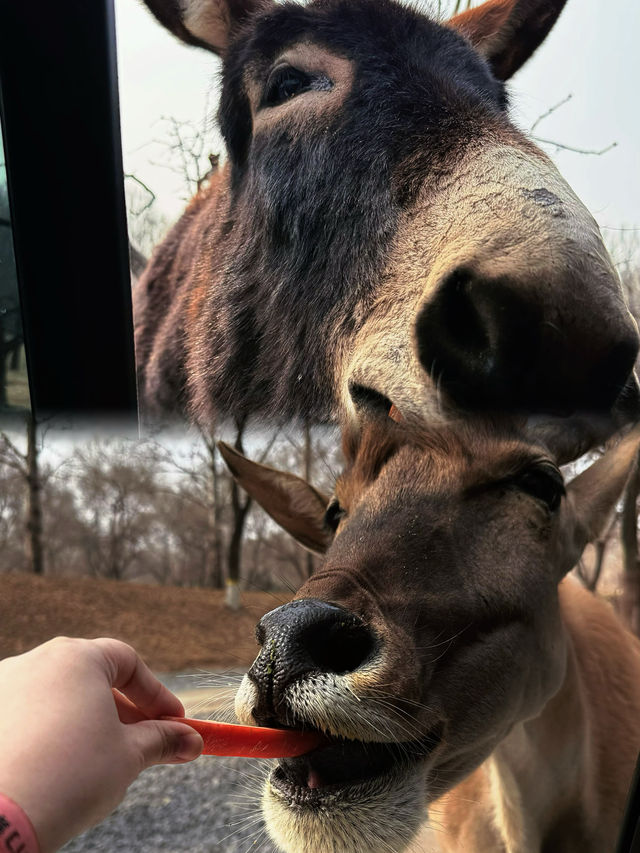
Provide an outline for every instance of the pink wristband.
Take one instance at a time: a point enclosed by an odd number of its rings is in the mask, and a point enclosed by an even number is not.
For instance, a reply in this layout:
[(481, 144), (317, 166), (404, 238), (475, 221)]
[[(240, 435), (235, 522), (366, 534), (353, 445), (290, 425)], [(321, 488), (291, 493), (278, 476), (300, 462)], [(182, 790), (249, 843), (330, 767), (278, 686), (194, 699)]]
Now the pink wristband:
[(0, 853), (41, 853), (34, 829), (28, 817), (21, 807), (6, 795), (0, 793)]

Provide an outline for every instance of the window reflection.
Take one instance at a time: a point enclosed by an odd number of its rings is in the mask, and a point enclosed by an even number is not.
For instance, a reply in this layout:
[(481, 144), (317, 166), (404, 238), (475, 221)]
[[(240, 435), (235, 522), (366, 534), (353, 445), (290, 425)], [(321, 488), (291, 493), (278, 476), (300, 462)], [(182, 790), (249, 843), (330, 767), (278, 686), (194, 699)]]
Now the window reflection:
[(13, 241), (4, 152), (0, 130), (0, 414), (8, 412), (25, 411), (30, 410), (30, 398), (26, 363), (16, 267), (13, 246)]

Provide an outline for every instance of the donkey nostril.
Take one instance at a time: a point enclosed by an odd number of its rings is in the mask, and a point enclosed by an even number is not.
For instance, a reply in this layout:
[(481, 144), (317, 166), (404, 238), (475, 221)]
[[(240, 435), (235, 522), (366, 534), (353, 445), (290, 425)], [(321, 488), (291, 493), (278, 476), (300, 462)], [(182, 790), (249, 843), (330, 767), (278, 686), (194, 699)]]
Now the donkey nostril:
[[(630, 400), (633, 400), (634, 384), (632, 376), (630, 383), (628, 378), (633, 366), (637, 353), (637, 339), (632, 333), (609, 349), (599, 361), (592, 372), (590, 386), (593, 390), (595, 407), (604, 407), (611, 406), (626, 386), (628, 387)], [(633, 402), (637, 403), (637, 396)]]
[(531, 271), (515, 270), (511, 273), (493, 277), (469, 266), (461, 266), (447, 274), (416, 316), (414, 332), (418, 358), (433, 381), (454, 403), (462, 408), (547, 413), (565, 416), (580, 410), (605, 410), (613, 406), (629, 378), (638, 345), (637, 332), (631, 325), (622, 326), (581, 318), (579, 296), (584, 285), (568, 269), (548, 270), (546, 277), (532, 280)]
[[(483, 318), (481, 311), (482, 306), (473, 287), (473, 276), (465, 269), (452, 272), (443, 288), (439, 306), (439, 320), (448, 330), (451, 336), (451, 343), (455, 346), (462, 346), (465, 351), (472, 350), (479, 352), (489, 349), (491, 343), (487, 321), (489, 318), (486, 311)], [(421, 322), (427, 322), (426, 314)]]
[(375, 649), (375, 639), (367, 627), (363, 624), (348, 623), (343, 620), (329, 625), (322, 625), (308, 631), (303, 640), (303, 644), (311, 660), (321, 671), (342, 674), (353, 672), (365, 663)]
[(459, 268), (450, 273), (440, 284), (434, 296), (418, 313), (415, 328), (417, 351), (421, 363), (431, 376), (457, 404), (467, 407), (479, 406), (493, 408), (496, 404), (517, 407), (521, 400), (520, 393), (523, 381), (531, 372), (539, 346), (540, 310), (514, 291), (513, 282), (483, 278), (467, 268)]
[(372, 388), (350, 381), (348, 387), (349, 393), (354, 404), (357, 409), (380, 413), (386, 416), (389, 412), (393, 402), (385, 395)]

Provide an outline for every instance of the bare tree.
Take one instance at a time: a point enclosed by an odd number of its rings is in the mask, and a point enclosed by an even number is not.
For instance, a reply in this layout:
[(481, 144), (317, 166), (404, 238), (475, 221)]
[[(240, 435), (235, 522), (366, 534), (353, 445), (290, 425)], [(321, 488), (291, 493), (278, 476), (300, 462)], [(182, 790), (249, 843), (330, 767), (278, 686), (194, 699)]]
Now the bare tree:
[[(183, 586), (210, 586), (207, 539), (209, 518), (207, 510), (198, 499), (193, 500), (190, 495), (189, 483), (186, 479), (176, 490), (159, 490), (155, 502), (156, 522), (158, 526), (159, 535), (155, 537), (156, 543), (153, 556), (153, 565), (151, 572), (157, 581)], [(148, 552), (146, 562), (148, 565), (150, 556)]]
[[(226, 604), (232, 609), (238, 609), (240, 605), (240, 598), (241, 554), (246, 521), (252, 505), (252, 498), (240, 489), (232, 477), (230, 490), (231, 502), (231, 525), (227, 553), (227, 587)], [(247, 418), (236, 419), (236, 435), (233, 447), (240, 452), (244, 453), (243, 441), (247, 425)], [(275, 429), (267, 440), (257, 461), (262, 462), (266, 459), (278, 436), (279, 430)]]
[(621, 533), (623, 549), (623, 569), (621, 579), (622, 591), (618, 601), (618, 610), (623, 620), (636, 635), (640, 637), (640, 564), (638, 556), (638, 511), (637, 504), (640, 491), (640, 455), (635, 461), (624, 494)]
[(45, 561), (48, 575), (72, 575), (81, 576), (87, 573), (84, 544), (90, 537), (91, 533), (78, 511), (75, 491), (63, 480), (59, 469), (55, 474), (48, 478), (43, 488), (44, 532), (43, 538)]
[[(301, 435), (288, 432), (286, 436), (288, 442), (295, 454), (294, 458), (284, 464), (286, 468), (290, 469), (298, 467), (300, 474), (307, 482), (312, 483), (316, 478), (316, 470), (319, 462), (325, 459), (322, 446), (320, 441), (314, 442), (314, 430), (310, 422), (304, 421)], [(289, 564), (294, 566), (300, 576), (300, 583), (312, 575), (316, 567), (317, 560), (312, 553), (293, 542), (293, 546), (288, 542), (284, 546), (278, 538), (269, 540), (269, 547), (282, 555)]]
[(170, 223), (167, 217), (159, 210), (155, 193), (151, 188), (136, 175), (130, 173), (125, 175), (125, 182), (127, 214), (130, 243), (130, 265), (134, 284), (146, 265), (146, 258), (168, 230)]
[(156, 535), (162, 535), (158, 526), (154, 503), (157, 491), (158, 461), (154, 445), (122, 441), (95, 443), (88, 448), (76, 451), (74, 461), (75, 481), (81, 495), (86, 524), (85, 556), (94, 573), (111, 579), (122, 579), (131, 575), (134, 565), (148, 554)]
[[(312, 430), (309, 421), (305, 421), (303, 430), (304, 440), (303, 469), (303, 476), (306, 481), (310, 483), (313, 479), (313, 459), (314, 455), (312, 437)], [(305, 561), (306, 577), (309, 578), (313, 574), (315, 567), (315, 563), (313, 555), (309, 551), (305, 551)]]
[(172, 494), (176, 495), (176, 490), (182, 504), (188, 506), (202, 522), (199, 537), (202, 555), (202, 572), (200, 581), (203, 586), (222, 588), (224, 579), (223, 538), (223, 502), (221, 496), (221, 484), (224, 478), (223, 471), (219, 462), (215, 436), (211, 431), (199, 430), (199, 442), (193, 445), (191, 455), (186, 460), (165, 448), (164, 459), (169, 468), (183, 475), (178, 485), (172, 487)]
[(164, 161), (159, 164), (171, 171), (182, 179), (185, 191), (184, 199), (188, 200), (203, 187), (208, 179), (218, 170), (219, 155), (211, 151), (210, 145), (211, 113), (211, 105), (210, 101), (212, 90), (210, 89), (204, 101), (202, 117), (199, 122), (180, 120), (173, 116), (163, 116), (161, 120), (165, 129), (165, 136), (159, 140), (155, 140), (165, 151)]
[(202, 440), (207, 452), (208, 490), (207, 499), (208, 520), (206, 584), (218, 588), (223, 586), (223, 552), (222, 529), (222, 509), (220, 493), (221, 473), (218, 464), (218, 453), (215, 438), (211, 432), (201, 432)]
[[(228, 569), (227, 582), (226, 605), (232, 609), (237, 610), (240, 606), (240, 568), (242, 543), (246, 519), (252, 504), (252, 498), (244, 492), (244, 500), (241, 495), (241, 491), (235, 480), (232, 478), (230, 488), (232, 519), (227, 555), (227, 565)], [(233, 445), (239, 452), (244, 453), (243, 438), (247, 422), (246, 417), (236, 421), (236, 437)]]
[(27, 565), (34, 574), (43, 575), (45, 571), (43, 537), (42, 502), (43, 475), (39, 465), (39, 449), (37, 443), (37, 430), (34, 416), (30, 412), (25, 415), (26, 437), (26, 451), (22, 452), (16, 443), (4, 432), (0, 433), (0, 455), (5, 465), (13, 469), (21, 478), (25, 486), (25, 525), (24, 548)]
[(12, 572), (25, 569), (24, 535), (24, 482), (21, 474), (16, 472), (14, 468), (7, 465), (2, 457), (0, 457), (0, 571)]

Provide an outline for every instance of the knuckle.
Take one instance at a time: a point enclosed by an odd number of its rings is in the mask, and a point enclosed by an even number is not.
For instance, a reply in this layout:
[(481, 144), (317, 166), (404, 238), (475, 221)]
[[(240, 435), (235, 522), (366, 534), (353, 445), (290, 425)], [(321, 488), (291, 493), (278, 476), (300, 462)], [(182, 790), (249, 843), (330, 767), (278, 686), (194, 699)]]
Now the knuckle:
[(94, 645), (102, 651), (104, 655), (114, 658), (127, 658), (135, 656), (137, 654), (132, 647), (123, 641), (113, 638), (102, 637), (91, 641)]
[(65, 636), (59, 636), (54, 638), (44, 645), (51, 651), (58, 655), (70, 656), (74, 656), (78, 654), (86, 641), (77, 638), (73, 638)]
[[(93, 647), (97, 650), (108, 667), (109, 671), (110, 680), (114, 683), (118, 677), (118, 672), (122, 673), (124, 669), (129, 673), (134, 673), (137, 663), (137, 654), (133, 648), (125, 642), (112, 638), (103, 637), (92, 640)], [(129, 679), (120, 677), (120, 680), (125, 682)]]
[(61, 635), (54, 638), (49, 641), (46, 645), (55, 648), (66, 648), (74, 645), (77, 641), (73, 638)]

